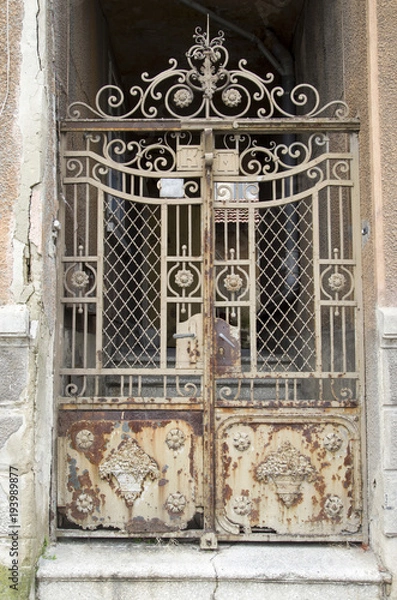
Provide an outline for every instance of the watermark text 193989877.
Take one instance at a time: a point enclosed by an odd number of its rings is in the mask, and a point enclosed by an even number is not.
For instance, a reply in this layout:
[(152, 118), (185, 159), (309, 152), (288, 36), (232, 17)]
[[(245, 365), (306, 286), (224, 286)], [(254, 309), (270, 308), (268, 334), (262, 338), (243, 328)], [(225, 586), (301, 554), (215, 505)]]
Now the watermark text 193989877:
[(19, 534), (20, 530), (19, 513), (19, 477), (18, 468), (11, 466), (9, 468), (9, 522), (8, 537), (10, 541), (9, 552), (11, 566), (9, 568), (9, 588), (18, 592), (19, 580)]

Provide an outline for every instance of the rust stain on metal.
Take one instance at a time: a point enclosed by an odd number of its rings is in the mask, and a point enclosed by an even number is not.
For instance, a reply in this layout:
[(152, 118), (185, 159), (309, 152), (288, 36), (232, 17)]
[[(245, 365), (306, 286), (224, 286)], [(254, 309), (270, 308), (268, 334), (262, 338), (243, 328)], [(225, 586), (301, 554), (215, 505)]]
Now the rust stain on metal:
[[(348, 190), (331, 218), (318, 219), (313, 207), (317, 195), (287, 199), (279, 194), (288, 176), (291, 190), (304, 174), (305, 165), (289, 165), (277, 172), (281, 185), (271, 185), (258, 155), (272, 156), (268, 148), (257, 149), (263, 142), (265, 130), (240, 118), (239, 125), (249, 133), (243, 143), (225, 123), (214, 132), (212, 120), (201, 120), (188, 119), (183, 127), (191, 132), (184, 138), (155, 132), (159, 154), (170, 151), (176, 160), (160, 183), (182, 180), (189, 193), (167, 197), (156, 190), (149, 204), (144, 194), (120, 220), (116, 210), (112, 212), (112, 226), (128, 227), (125, 233), (150, 231), (153, 252), (147, 261), (144, 250), (135, 255), (124, 273), (122, 260), (112, 262), (104, 245), (99, 256), (83, 257), (83, 250), (99, 247), (91, 234), (104, 226), (95, 184), (90, 189), (93, 211), (87, 211), (81, 230), (87, 238), (78, 250), (66, 239), (65, 283), (62, 303), (73, 363), (77, 363), (80, 341), (98, 363), (85, 374), (64, 364), (61, 371), (65, 382), (84, 381), (84, 385), (65, 384), (59, 416), (60, 452), (67, 491), (63, 490), (62, 505), (68, 504), (70, 518), (84, 527), (97, 528), (99, 522), (135, 534), (159, 534), (189, 528), (196, 518), (196, 504), (202, 506), (206, 530), (214, 527), (216, 476), (228, 540), (243, 535), (254, 540), (247, 523), (297, 540), (300, 535), (337, 535), (338, 498), (347, 511), (347, 498), (353, 498), (355, 466), (349, 445), (346, 452), (324, 448), (324, 437), (347, 413), (341, 409), (358, 405), (345, 385), (346, 373), (314, 373), (308, 363), (327, 365), (333, 361), (322, 353), (339, 351), (326, 327), (331, 328), (332, 312), (303, 326), (303, 349), (289, 338), (308, 309), (306, 297), (333, 299), (339, 311), (344, 299), (329, 290), (333, 266), (320, 259), (328, 244), (313, 250), (322, 233), (342, 245), (344, 233), (338, 225), (347, 215), (352, 223), (356, 208)], [(292, 202), (300, 223), (288, 223), (300, 239), (299, 260), (309, 283), (297, 304), (278, 299), (274, 289), (285, 276), (279, 270), (293, 232), (285, 228), (286, 201)], [(81, 159), (82, 175), (68, 171), (69, 152), (79, 152), (66, 144), (84, 130), (84, 124), (70, 125), (74, 133), (65, 140), (66, 195), (74, 210), (67, 212), (65, 231), (74, 232), (81, 214), (79, 186), (85, 184), (85, 159)], [(137, 483), (130, 461), (135, 443), (156, 466), (156, 480), (143, 482), (141, 501), (126, 506), (125, 493), (134, 494)], [(148, 141), (139, 131), (172, 130), (176, 123), (143, 119), (135, 124), (110, 121), (95, 125), (103, 131), (130, 131), (135, 144)], [(123, 304), (120, 331), (105, 303), (110, 300), (123, 301), (118, 275), (128, 278), (127, 293), (136, 285), (143, 300), (137, 312)], [(329, 258), (337, 272), (349, 271), (352, 287), (359, 280), (348, 243)], [(136, 179), (125, 179), (125, 189), (144, 190), (149, 196), (148, 170), (157, 171), (156, 160), (148, 157), (147, 172), (136, 163)], [(88, 300), (105, 317), (85, 325), (77, 303), (87, 291), (82, 312), (88, 311)], [(347, 356), (350, 316), (357, 308), (347, 308), (340, 335), (346, 337), (341, 363), (357, 368)], [(186, 500), (186, 517), (167, 513), (167, 497)], [(252, 152), (261, 171), (244, 179), (243, 155)], [(108, 137), (105, 133), (99, 161), (115, 170), (118, 164), (110, 159)], [(264, 324), (257, 303), (271, 312), (270, 301), (276, 305), (274, 335), (269, 329), (272, 317)], [(81, 287), (89, 269), (97, 274), (95, 292)], [(234, 416), (233, 425), (225, 427), (216, 438), (215, 418), (224, 420)], [(184, 442), (166, 443), (170, 429), (180, 431)], [(96, 142), (81, 137), (81, 149), (93, 151)], [(138, 347), (144, 338), (151, 347), (147, 359)], [(213, 392), (223, 386), (231, 392), (216, 400)], [(112, 462), (109, 479), (102, 478), (104, 462)], [(275, 158), (280, 149), (277, 138), (270, 140), (266, 126), (266, 143), (275, 144)], [(116, 333), (98, 329), (105, 322), (115, 326)], [(219, 186), (232, 190), (229, 200), (219, 192)], [(265, 283), (273, 269), (277, 272), (268, 290)], [(329, 391), (335, 379), (341, 398)], [(115, 257), (126, 251), (116, 242)], [(136, 471), (142, 471), (145, 462), (137, 460)], [(111, 272), (106, 284), (99, 274)], [(305, 360), (312, 348), (315, 361)], [(322, 161), (320, 144), (314, 156)], [(323, 161), (334, 160), (330, 150)], [(97, 387), (102, 395), (89, 397)], [(117, 338), (124, 339), (123, 348), (117, 346)], [(345, 160), (351, 167), (354, 152)], [(240, 370), (243, 347), (244, 371)], [(144, 371), (132, 366), (146, 364)], [(217, 211), (224, 214), (222, 226)], [(98, 298), (106, 299), (99, 308)], [(191, 175), (186, 173), (187, 158)]]
[(230, 499), (233, 495), (233, 491), (231, 487), (227, 484), (225, 484), (222, 489), (222, 493), (224, 502), (226, 502), (230, 500)]
[(71, 444), (73, 448), (79, 452), (83, 453), (92, 464), (99, 464), (103, 457), (104, 452), (106, 448), (106, 440), (105, 436), (111, 433), (114, 427), (113, 423), (109, 421), (99, 421), (95, 422), (89, 421), (78, 421), (71, 426), (70, 430)]

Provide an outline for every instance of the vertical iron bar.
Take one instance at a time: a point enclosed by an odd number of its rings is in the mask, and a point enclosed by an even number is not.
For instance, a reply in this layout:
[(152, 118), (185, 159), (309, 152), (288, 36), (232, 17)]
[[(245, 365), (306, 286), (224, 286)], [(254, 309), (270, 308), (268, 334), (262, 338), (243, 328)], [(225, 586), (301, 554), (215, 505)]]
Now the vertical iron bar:
[(104, 203), (105, 199), (102, 191), (98, 189), (97, 196), (97, 294), (96, 327), (96, 367), (99, 371), (102, 366), (102, 341), (103, 319), (103, 300), (104, 256), (104, 246), (105, 242), (104, 235)]
[(214, 143), (212, 129), (204, 129), (203, 138), (205, 157), (205, 163), (203, 217), (203, 311), (204, 316), (203, 335), (204, 342), (203, 346), (204, 360), (204, 416), (204, 500), (205, 504), (204, 519), (205, 533), (215, 533), (215, 450), (214, 437), (215, 431), (214, 408), (215, 353), (214, 324), (214, 235), (215, 231), (214, 222), (213, 197), (214, 193), (212, 168), (213, 162), (213, 151)]
[(164, 200), (161, 206), (161, 273), (160, 284), (161, 288), (160, 295), (161, 295), (160, 302), (160, 364), (161, 368), (166, 368), (167, 364), (167, 312), (167, 286), (168, 280), (167, 276), (168, 260), (167, 262), (168, 254), (167, 244), (168, 234), (168, 207)]

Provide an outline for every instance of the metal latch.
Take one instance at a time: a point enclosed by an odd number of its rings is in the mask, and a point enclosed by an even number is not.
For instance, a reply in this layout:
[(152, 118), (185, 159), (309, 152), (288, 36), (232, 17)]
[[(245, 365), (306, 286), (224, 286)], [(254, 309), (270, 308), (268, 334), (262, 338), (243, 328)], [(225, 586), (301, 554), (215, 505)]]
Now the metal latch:
[(196, 334), (192, 332), (190, 333), (177, 333), (173, 334), (173, 338), (176, 339), (191, 338), (195, 338), (196, 336)]

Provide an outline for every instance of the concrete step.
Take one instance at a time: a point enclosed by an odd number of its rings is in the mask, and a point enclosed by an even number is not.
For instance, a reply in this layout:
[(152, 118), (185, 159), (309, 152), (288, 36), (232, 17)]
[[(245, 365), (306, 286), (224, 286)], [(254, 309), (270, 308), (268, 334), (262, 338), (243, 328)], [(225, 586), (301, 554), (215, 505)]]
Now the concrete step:
[(40, 560), (37, 576), (37, 600), (260, 600), (385, 600), (391, 576), (378, 566), (374, 553), (355, 546), (292, 544), (250, 544), (220, 545), (217, 551), (204, 551), (190, 544), (149, 544), (115, 541), (74, 541), (64, 540), (49, 548)]

